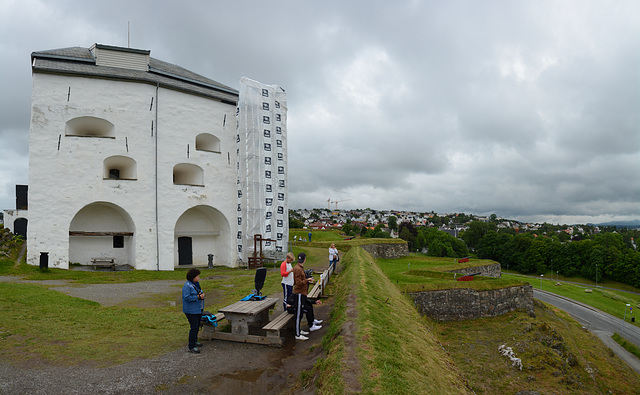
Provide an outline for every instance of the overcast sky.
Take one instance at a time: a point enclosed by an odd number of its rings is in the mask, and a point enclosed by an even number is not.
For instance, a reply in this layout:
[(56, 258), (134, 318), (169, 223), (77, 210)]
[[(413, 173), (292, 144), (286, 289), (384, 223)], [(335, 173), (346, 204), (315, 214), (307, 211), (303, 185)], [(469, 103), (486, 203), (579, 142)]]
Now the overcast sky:
[(151, 57), (176, 64), (237, 89), (240, 76), (283, 87), (288, 95), (289, 208), (323, 208), (331, 198), (341, 209), (360, 208), (488, 214), (519, 220), (565, 224), (640, 219), (640, 3), (636, 0), (596, 1), (319, 1), (172, 1), (0, 0), (0, 209), (15, 209), (15, 184), (28, 184), (28, 143), (31, 85), (30, 52), (77, 46), (88, 47), (95, 43), (151, 50)]

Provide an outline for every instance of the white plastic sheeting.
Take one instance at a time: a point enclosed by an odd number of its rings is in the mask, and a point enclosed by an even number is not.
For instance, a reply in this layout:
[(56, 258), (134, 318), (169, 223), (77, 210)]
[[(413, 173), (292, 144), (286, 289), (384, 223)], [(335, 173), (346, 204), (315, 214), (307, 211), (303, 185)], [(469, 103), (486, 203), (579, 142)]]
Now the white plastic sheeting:
[(265, 256), (282, 257), (286, 249), (289, 231), (288, 224), (287, 157), (287, 130), (286, 125), (287, 113), (286, 92), (277, 85), (265, 85), (242, 76), (240, 80), (239, 99), (237, 113), (237, 134), (236, 138), (237, 152), (237, 182), (238, 186), (237, 221), (238, 226), (237, 237), (238, 258), (245, 264), (254, 253), (254, 235), (259, 234), (264, 239), (275, 240), (262, 242), (262, 249)]

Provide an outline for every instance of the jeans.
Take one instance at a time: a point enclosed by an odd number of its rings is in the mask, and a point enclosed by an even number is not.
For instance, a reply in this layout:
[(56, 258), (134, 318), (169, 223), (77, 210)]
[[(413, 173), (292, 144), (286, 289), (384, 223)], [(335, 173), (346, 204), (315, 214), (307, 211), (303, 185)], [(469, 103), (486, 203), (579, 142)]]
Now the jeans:
[(333, 272), (335, 272), (336, 268), (337, 260), (335, 258), (330, 260), (330, 266), (333, 266)]
[(198, 335), (202, 314), (203, 313), (197, 314), (189, 314), (185, 313), (190, 325), (189, 338), (189, 349), (195, 348), (196, 346)]

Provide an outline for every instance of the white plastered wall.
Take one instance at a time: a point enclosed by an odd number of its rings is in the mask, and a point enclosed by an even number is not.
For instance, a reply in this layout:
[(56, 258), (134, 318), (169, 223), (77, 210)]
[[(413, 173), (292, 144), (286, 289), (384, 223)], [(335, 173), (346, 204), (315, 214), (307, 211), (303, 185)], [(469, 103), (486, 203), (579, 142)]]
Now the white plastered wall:
[[(235, 218), (235, 116), (235, 106), (206, 98), (160, 88), (156, 99), (156, 86), (138, 83), (34, 73), (33, 80), (31, 129), (30, 133), (28, 263), (38, 265), (41, 252), (49, 253), (49, 267), (68, 268), (70, 258), (70, 240), (71, 222), (84, 207), (103, 202), (113, 206), (131, 220), (134, 236), (125, 238), (126, 248), (132, 255), (124, 258), (137, 269), (156, 270), (172, 270), (176, 266), (174, 232), (177, 221), (184, 212), (195, 206), (209, 207), (225, 219)], [(94, 117), (106, 120), (114, 125), (114, 138), (65, 136), (66, 122), (77, 117)], [(135, 180), (104, 179), (104, 160), (115, 155), (132, 158), (135, 162), (137, 175)], [(178, 163), (192, 163), (203, 169), (204, 186), (173, 185), (173, 167)], [(85, 265), (89, 256), (99, 255), (108, 243), (99, 236), (79, 236), (90, 253), (72, 252)], [(220, 139), (221, 153), (195, 151), (195, 137), (202, 133), (210, 133)], [(220, 254), (219, 265), (237, 265), (237, 255), (228, 247), (228, 253)], [(108, 226), (92, 223), (79, 231), (109, 231)], [(232, 246), (235, 241), (228, 232), (219, 236), (220, 244)]]

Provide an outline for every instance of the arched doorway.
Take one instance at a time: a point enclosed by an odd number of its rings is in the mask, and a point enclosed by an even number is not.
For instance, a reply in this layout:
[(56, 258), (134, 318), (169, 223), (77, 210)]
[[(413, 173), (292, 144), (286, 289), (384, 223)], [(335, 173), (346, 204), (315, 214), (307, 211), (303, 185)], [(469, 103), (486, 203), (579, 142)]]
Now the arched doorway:
[(174, 230), (175, 256), (175, 266), (186, 265), (206, 266), (208, 262), (208, 255), (213, 253), (213, 264), (231, 266), (231, 254), (232, 248), (231, 244), (229, 223), (223, 214), (218, 210), (209, 206), (196, 206), (185, 211), (177, 220)]
[(122, 208), (114, 204), (106, 202), (96, 202), (86, 206), (77, 212), (70, 224), (69, 231), (69, 259), (71, 263), (77, 263), (89, 266), (94, 258), (112, 258), (117, 265), (127, 264), (135, 267), (135, 244), (134, 240), (135, 228), (130, 215)]

